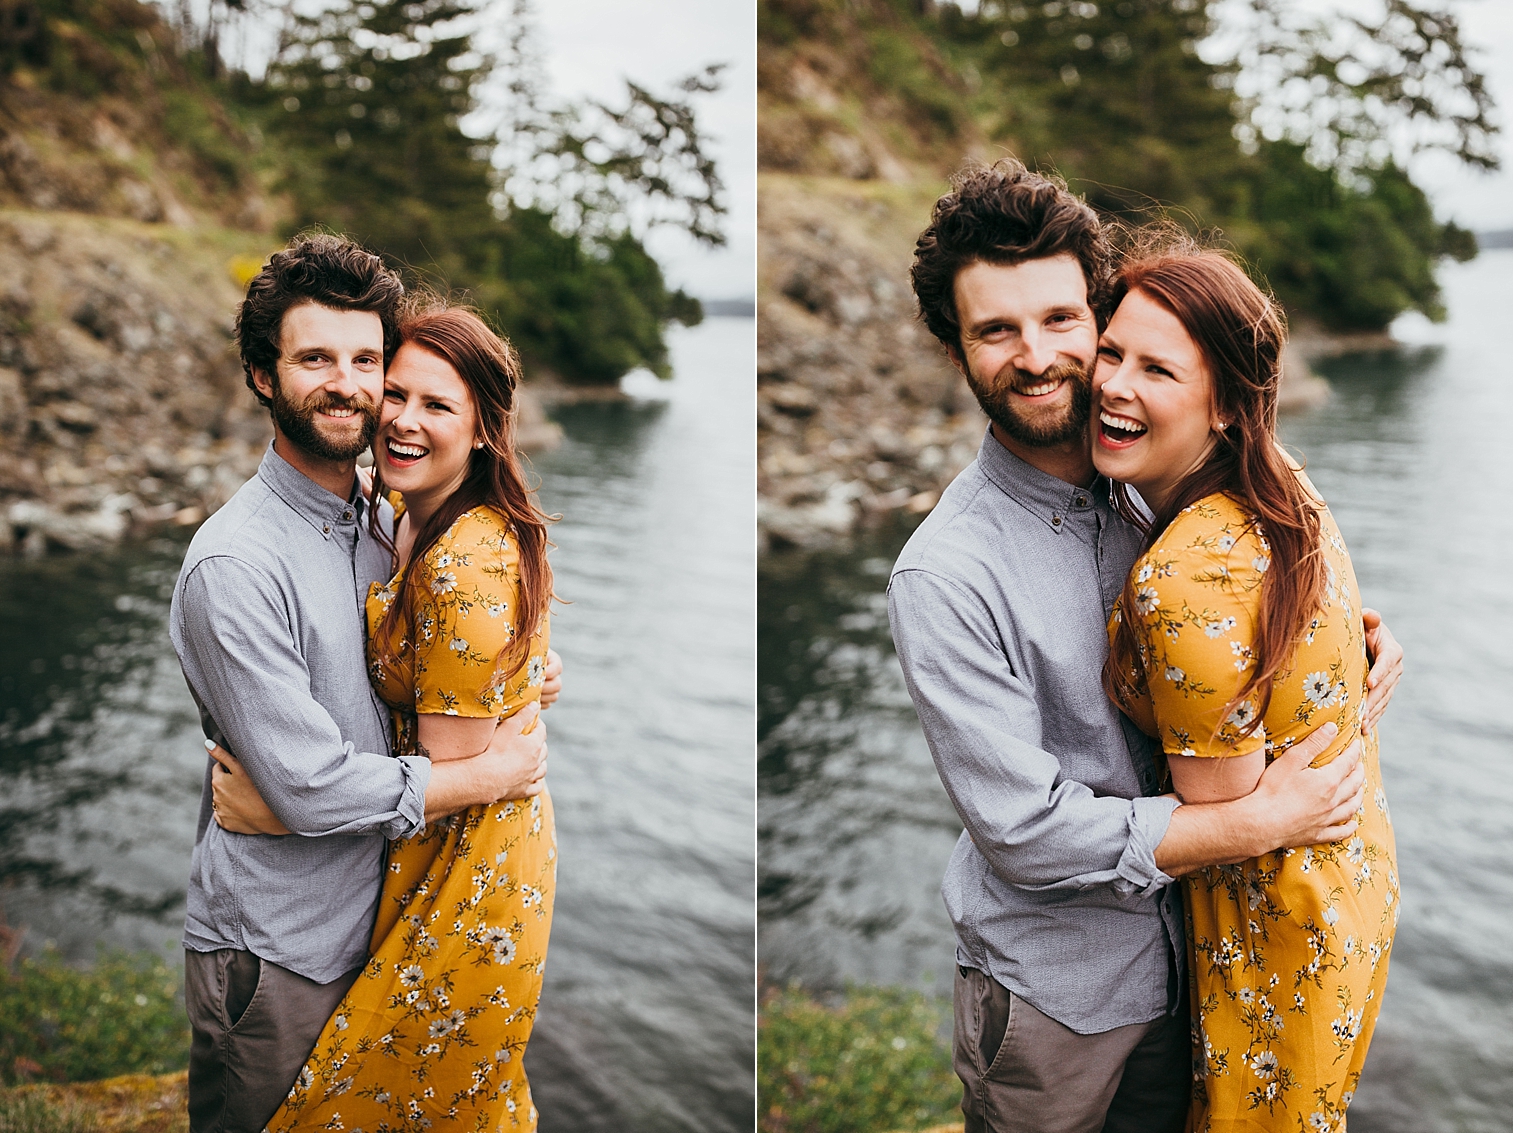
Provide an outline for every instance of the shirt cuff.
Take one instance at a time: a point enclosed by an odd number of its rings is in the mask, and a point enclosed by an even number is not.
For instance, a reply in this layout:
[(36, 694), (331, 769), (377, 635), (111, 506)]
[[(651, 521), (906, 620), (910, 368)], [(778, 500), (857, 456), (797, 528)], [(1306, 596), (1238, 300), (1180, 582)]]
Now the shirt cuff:
[(425, 792), (431, 776), (432, 766), (430, 759), (417, 756), (401, 756), (396, 761), (401, 765), (404, 782), (401, 797), (395, 808), (396, 816), (383, 825), (384, 836), (391, 840), (409, 837), (418, 833), (425, 827)]
[(1154, 896), (1161, 888), (1173, 883), (1174, 878), (1162, 872), (1156, 864), (1154, 855), (1169, 826), (1173, 812), (1181, 803), (1175, 798), (1160, 796), (1133, 798), (1129, 827), (1129, 840), (1117, 866), (1113, 888), (1122, 895)]

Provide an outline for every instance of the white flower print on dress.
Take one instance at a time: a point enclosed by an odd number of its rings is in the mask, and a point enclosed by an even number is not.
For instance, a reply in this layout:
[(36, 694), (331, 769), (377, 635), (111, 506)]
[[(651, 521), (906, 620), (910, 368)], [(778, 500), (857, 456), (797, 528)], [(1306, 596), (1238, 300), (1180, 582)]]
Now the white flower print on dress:
[(1330, 679), (1326, 672), (1318, 671), (1309, 674), (1305, 679), (1303, 693), (1316, 708), (1326, 708), (1334, 706), (1338, 702), (1340, 690)]

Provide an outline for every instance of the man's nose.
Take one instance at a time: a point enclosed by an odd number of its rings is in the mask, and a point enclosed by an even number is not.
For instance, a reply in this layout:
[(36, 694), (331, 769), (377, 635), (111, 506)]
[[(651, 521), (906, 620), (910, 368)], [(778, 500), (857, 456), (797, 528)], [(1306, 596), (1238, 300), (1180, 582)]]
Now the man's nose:
[(353, 359), (349, 358), (336, 358), (325, 384), (329, 392), (344, 398), (352, 398), (362, 390)]
[(1023, 332), (1020, 341), (1020, 347), (1014, 362), (1017, 367), (1025, 372), (1037, 375), (1043, 374), (1056, 360), (1056, 351), (1037, 327)]

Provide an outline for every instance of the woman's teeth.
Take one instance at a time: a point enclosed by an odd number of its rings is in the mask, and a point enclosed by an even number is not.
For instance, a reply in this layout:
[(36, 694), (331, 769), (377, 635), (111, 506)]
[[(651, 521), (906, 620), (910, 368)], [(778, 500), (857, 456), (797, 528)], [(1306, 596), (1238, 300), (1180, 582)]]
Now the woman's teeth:
[(1125, 441), (1136, 439), (1147, 431), (1148, 427), (1140, 422), (1104, 411), (1100, 411), (1099, 418), (1104, 434), (1112, 440)]
[(417, 459), (425, 455), (428, 450), (420, 446), (404, 444), (390, 440), (387, 443), (387, 448), (390, 454), (401, 459)]

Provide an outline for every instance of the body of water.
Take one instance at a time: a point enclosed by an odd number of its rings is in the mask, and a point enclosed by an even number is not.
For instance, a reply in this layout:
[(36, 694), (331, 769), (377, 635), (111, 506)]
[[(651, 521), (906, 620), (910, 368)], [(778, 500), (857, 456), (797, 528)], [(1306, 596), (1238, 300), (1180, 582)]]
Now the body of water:
[[(1513, 394), (1513, 363), (1497, 331), (1513, 298), (1513, 251), (1496, 251), (1441, 271), (1451, 321), (1439, 327), (1405, 319), (1402, 334), (1418, 343), (1392, 352), (1337, 359), (1323, 367), (1335, 392), (1324, 408), (1283, 421), (1284, 439), (1301, 449), (1350, 546), (1364, 599), (1382, 611), (1407, 652), (1407, 674), (1382, 727), (1382, 762), (1396, 832), (1403, 901), (1383, 1013), (1350, 1121), (1352, 1133), (1485, 1133), (1508, 1130), (1513, 1106), (1513, 869), (1513, 723), (1507, 709), (1513, 677), (1513, 606), (1505, 592), (1513, 546), (1513, 463), (1501, 429), (1502, 399)], [(768, 556), (759, 576), (759, 951), (766, 979), (833, 988), (848, 981), (907, 984), (949, 995), (954, 940), (938, 886), (960, 826), (935, 774), (893, 654), (883, 594), (889, 568), (908, 532), (879, 532), (846, 551)]]
[[(547, 714), (560, 854), (555, 917), (538, 1025), (526, 1057), (544, 1133), (750, 1130), (754, 1103), (753, 775), (752, 763), (754, 500), (753, 320), (720, 318), (672, 335), (674, 382), (632, 384), (641, 397), (564, 406), (554, 413), (567, 434), (562, 447), (535, 460), (544, 508), (565, 517), (553, 530), (558, 607), (552, 637), (567, 666), (563, 700)], [(50, 941), (73, 959), (88, 960), (99, 945), (176, 950), (204, 760), (197, 719), (166, 635), (167, 609), (184, 544), (165, 540), (107, 555), (0, 562), (0, 900), (11, 924), (29, 924), (28, 951)]]

